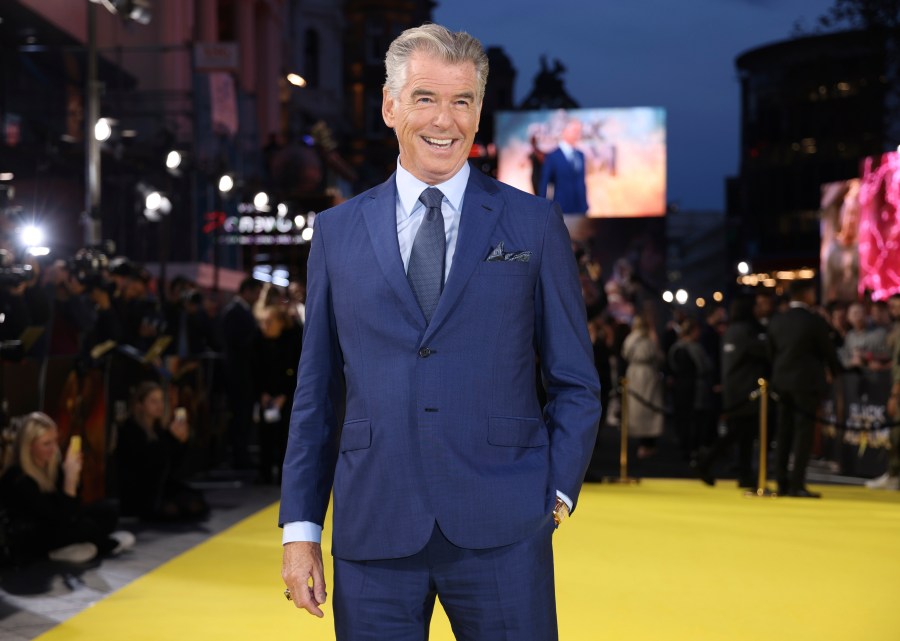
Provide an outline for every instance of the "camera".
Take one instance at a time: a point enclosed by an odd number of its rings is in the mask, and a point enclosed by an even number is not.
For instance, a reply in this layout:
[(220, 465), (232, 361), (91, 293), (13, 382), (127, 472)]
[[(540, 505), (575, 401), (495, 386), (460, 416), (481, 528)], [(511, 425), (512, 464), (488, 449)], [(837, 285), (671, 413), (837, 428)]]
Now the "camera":
[(0, 286), (11, 287), (15, 287), (31, 280), (33, 276), (32, 266), (24, 264), (16, 264), (13, 253), (0, 248)]
[(82, 248), (68, 261), (67, 268), (72, 277), (80, 284), (89, 290), (94, 289), (108, 289), (110, 285), (107, 275), (109, 264), (108, 255), (98, 248)]

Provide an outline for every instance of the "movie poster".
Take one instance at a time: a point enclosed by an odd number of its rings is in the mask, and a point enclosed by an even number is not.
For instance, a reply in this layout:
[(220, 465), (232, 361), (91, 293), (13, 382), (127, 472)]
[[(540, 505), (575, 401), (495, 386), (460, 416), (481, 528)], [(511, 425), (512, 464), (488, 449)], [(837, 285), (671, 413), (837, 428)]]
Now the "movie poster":
[(592, 217), (633, 217), (664, 216), (666, 207), (666, 145), (665, 112), (662, 108), (642, 108), (553, 110), (503, 112), (497, 113), (495, 129), (498, 152), (498, 179), (525, 191), (546, 197), (559, 203), (564, 213), (586, 215)]

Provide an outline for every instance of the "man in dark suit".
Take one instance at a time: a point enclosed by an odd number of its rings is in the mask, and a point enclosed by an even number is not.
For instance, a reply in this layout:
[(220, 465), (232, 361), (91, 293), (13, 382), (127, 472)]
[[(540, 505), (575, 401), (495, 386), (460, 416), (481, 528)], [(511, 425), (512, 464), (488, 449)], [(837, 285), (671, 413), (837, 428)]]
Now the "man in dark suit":
[(585, 178), (585, 155), (574, 146), (580, 141), (582, 134), (582, 126), (580, 120), (573, 118), (566, 123), (558, 148), (546, 156), (543, 164), (538, 192), (538, 196), (547, 197), (552, 184), (552, 200), (559, 205), (563, 213), (586, 213), (588, 209)]
[[(778, 395), (778, 423), (776, 437), (776, 476), (779, 494), (805, 498), (820, 498), (819, 493), (809, 491), (805, 485), (806, 468), (811, 452), (817, 407), (828, 386), (827, 371), (836, 376), (840, 368), (828, 325), (825, 320), (811, 309), (815, 302), (816, 290), (812, 280), (797, 280), (791, 282), (789, 310), (773, 317), (769, 323), (767, 338), (772, 367), (772, 387)], [(793, 468), (789, 471), (789, 460), (793, 453)]]
[(252, 340), (258, 325), (251, 309), (260, 296), (261, 283), (248, 276), (240, 283), (238, 292), (223, 310), (221, 318), (221, 327), (224, 352), (224, 378), (230, 417), (228, 430), (233, 464), (236, 469), (250, 469), (252, 465), (249, 454), (250, 431), (252, 427), (254, 398), (252, 381), (250, 377), (251, 367), (251, 350)]
[[(337, 640), (425, 640), (437, 595), (459, 640), (513, 638), (519, 641), (557, 640), (551, 537), (554, 527), (574, 509), (597, 431), (599, 390), (571, 244), (558, 207), (470, 170), (467, 159), (478, 126), (488, 63), (478, 40), (433, 24), (406, 31), (389, 46), (382, 116), (400, 140), (398, 171), (385, 183), (317, 217), (310, 255), (306, 325), (283, 477), (280, 521), (284, 528), (283, 579), (296, 606), (320, 617), (326, 600), (320, 535), (333, 489), (334, 616)], [(537, 351), (549, 400), (541, 408), (533, 385)]]

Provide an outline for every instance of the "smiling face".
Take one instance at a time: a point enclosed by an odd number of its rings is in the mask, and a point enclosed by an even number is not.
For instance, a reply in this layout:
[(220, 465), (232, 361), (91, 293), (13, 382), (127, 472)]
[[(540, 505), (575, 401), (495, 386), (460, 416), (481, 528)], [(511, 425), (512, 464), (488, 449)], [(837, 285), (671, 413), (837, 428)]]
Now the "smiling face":
[(383, 95), (383, 117), (386, 124), (395, 130), (400, 145), (400, 164), (418, 179), (431, 185), (446, 181), (458, 172), (467, 159), (478, 128), (481, 106), (477, 99), (477, 82), (475, 65), (471, 63), (452, 64), (430, 55), (420, 52), (412, 55), (408, 63), (405, 83), (398, 96), (393, 97), (386, 88)]

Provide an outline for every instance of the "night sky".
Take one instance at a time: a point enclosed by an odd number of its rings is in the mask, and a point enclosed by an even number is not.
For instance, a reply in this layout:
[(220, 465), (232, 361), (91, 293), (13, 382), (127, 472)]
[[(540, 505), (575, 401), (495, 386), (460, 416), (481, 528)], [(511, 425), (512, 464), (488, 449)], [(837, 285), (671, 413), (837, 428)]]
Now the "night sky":
[(583, 107), (661, 106), (667, 110), (668, 136), (668, 201), (688, 210), (724, 210), (724, 178), (737, 172), (739, 147), (740, 89), (734, 65), (735, 58), (747, 50), (790, 37), (797, 21), (809, 29), (831, 5), (833, 0), (441, 0), (434, 12), (435, 21), (455, 30), (465, 30), (479, 38), (485, 46), (502, 46), (517, 70), (515, 101), (519, 103), (530, 90), (542, 53), (551, 62), (558, 57), (567, 68), (564, 78), (568, 93)]

